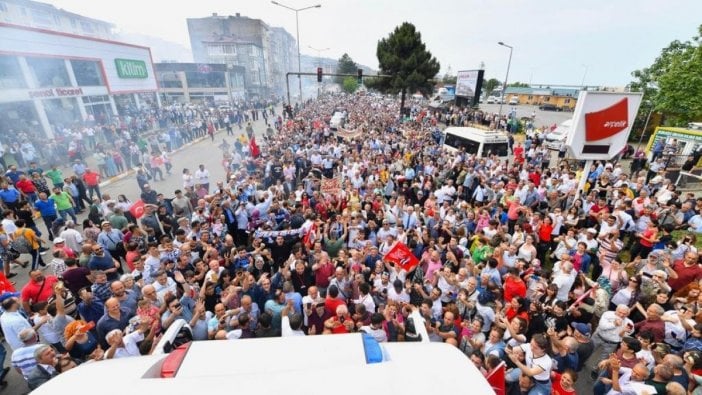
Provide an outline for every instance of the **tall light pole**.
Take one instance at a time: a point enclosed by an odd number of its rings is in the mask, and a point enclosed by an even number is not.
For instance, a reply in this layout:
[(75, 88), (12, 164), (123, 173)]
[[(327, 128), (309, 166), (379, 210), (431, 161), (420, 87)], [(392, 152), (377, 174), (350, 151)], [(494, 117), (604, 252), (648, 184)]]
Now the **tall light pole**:
[(502, 42), (498, 42), (498, 45), (503, 46), (509, 48), (510, 52), (508, 63), (505, 80), (504, 79), (503, 85), (502, 96), (501, 94), (500, 104), (498, 112), (498, 129), (499, 127), (499, 123), (501, 119), (502, 112), (502, 108), (506, 91), (508, 78), (511, 65), (511, 61), (513, 49), (513, 47)]
[[(315, 8), (321, 8), (321, 4), (300, 8), (296, 9), (280, 3), (276, 1), (272, 0), (271, 3), (278, 6), (282, 7), (295, 12), (296, 20), (296, 29), (297, 37), (296, 35), (298, 54), (298, 73), (302, 72), (301, 71), (301, 60), (300, 49), (299, 26), (299, 12), (310, 9)], [(300, 102), (302, 102), (302, 98), (303, 96), (302, 91), (301, 76), (298, 74), (299, 86)]]
[(582, 78), (581, 82), (581, 86), (584, 90), (585, 86), (584, 83), (588, 72), (589, 66), (590, 65), (582, 64), (582, 66), (584, 69), (583, 77)]
[(650, 106), (650, 110), (649, 111), (642, 131), (638, 142), (637, 149), (637, 150), (641, 148), (642, 141), (647, 129), (650, 118), (654, 108), (653, 104), (649, 101), (648, 100), (644, 103)]

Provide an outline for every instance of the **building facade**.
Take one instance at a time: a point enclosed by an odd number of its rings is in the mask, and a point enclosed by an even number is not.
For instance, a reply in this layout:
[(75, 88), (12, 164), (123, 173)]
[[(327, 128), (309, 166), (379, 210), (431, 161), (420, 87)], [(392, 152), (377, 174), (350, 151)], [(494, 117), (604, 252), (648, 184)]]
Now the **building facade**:
[(579, 89), (569, 88), (543, 88), (521, 87), (507, 87), (504, 99), (507, 104), (514, 98), (518, 99), (519, 104), (524, 105), (535, 105), (539, 106), (546, 105), (553, 105), (558, 109), (564, 111), (573, 111), (576, 105), (579, 93)]
[(199, 63), (221, 63), (230, 66), (239, 66), (245, 69), (245, 84), (249, 98), (267, 98), (273, 95), (281, 95), (284, 90), (285, 73), (296, 69), (293, 65), (294, 58), (292, 54), (296, 53), (295, 40), (283, 29), (270, 27), (259, 19), (248, 18), (237, 14), (233, 16), (220, 16), (212, 13), (212, 16), (203, 18), (188, 18), (187, 22), (194, 62)]
[(246, 88), (245, 83), (246, 73), (244, 67), (232, 65), (218, 64), (188, 63), (156, 63), (155, 67), (162, 103), (166, 104), (181, 103), (194, 103), (214, 106), (221, 103), (241, 101), (246, 99)]
[(51, 139), (56, 131), (88, 119), (104, 120), (134, 110), (154, 105), (160, 105), (155, 74), (149, 48), (98, 38), (88, 37), (38, 28), (0, 23), (0, 81), (0, 133), (10, 133), (30, 130), (43, 133), (45, 137)]
[(110, 23), (83, 16), (61, 9), (55, 7), (49, 4), (27, 0), (0, 0), (0, 22), (10, 24), (37, 28), (95, 38), (108, 39), (115, 39), (114, 30), (114, 25)]

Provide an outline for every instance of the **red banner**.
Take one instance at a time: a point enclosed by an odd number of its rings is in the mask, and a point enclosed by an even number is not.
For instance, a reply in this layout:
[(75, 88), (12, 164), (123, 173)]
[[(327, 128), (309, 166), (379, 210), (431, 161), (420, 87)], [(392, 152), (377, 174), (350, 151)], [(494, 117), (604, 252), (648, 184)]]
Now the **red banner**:
[(496, 395), (505, 395), (506, 391), (505, 370), (505, 363), (501, 362), (493, 371), (488, 374), (486, 378), (488, 382), (492, 387)]
[(404, 244), (398, 241), (390, 250), (385, 256), (384, 259), (395, 264), (407, 272), (411, 271), (419, 264), (419, 260), (415, 257), (410, 249)]
[(134, 216), (134, 218), (138, 219), (144, 215), (144, 212), (145, 204), (141, 199), (137, 201), (129, 208), (130, 213)]
[(341, 190), (341, 182), (339, 178), (334, 178), (330, 179), (322, 178), (320, 187), (320, 191), (324, 194), (338, 194)]

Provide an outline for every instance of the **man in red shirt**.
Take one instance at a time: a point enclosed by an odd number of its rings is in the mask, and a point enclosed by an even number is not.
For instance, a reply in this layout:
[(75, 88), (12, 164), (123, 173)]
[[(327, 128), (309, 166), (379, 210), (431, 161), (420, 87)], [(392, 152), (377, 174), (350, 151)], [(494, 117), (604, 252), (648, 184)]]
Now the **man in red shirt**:
[(698, 257), (696, 253), (692, 252), (688, 252), (683, 259), (675, 262), (672, 266), (672, 268), (666, 265), (665, 269), (669, 276), (668, 283), (674, 292), (691, 283), (696, 282), (702, 277), (702, 268), (698, 263)]
[(31, 203), (33, 205), (37, 198), (37, 191), (35, 186), (33, 182), (23, 174), (21, 174), (15, 186), (20, 192), (22, 192)]
[(59, 281), (57, 277), (49, 275), (45, 277), (41, 270), (35, 270), (29, 273), (30, 278), (29, 282), (21, 289), (21, 299), (24, 310), (28, 312), (31, 311), (31, 305), (41, 302), (46, 302), (54, 293), (53, 286)]
[(100, 174), (91, 169), (86, 169), (86, 170), (83, 176), (83, 180), (88, 190), (90, 200), (94, 199), (93, 198), (93, 194), (96, 193), (99, 200), (101, 198), (101, 193), (99, 187), (100, 178)]
[(525, 298), (526, 296), (526, 286), (523, 280), (519, 277), (519, 273), (517, 268), (509, 268), (504, 278), (504, 297), (505, 303), (510, 303), (512, 299), (518, 296)]

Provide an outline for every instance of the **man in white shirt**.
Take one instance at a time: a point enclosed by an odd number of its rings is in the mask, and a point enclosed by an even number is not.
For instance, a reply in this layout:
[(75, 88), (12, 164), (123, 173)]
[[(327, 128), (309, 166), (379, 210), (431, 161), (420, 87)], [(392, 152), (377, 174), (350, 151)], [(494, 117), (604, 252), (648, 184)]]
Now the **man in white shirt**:
[(633, 333), (634, 326), (633, 322), (628, 317), (630, 310), (627, 305), (617, 305), (616, 311), (606, 311), (601, 317), (597, 329), (592, 337), (596, 349), (598, 345), (602, 345), (601, 354), (601, 360), (605, 359), (611, 354), (616, 351), (623, 337), (630, 333)]
[(28, 320), (19, 312), (20, 304), (16, 297), (11, 297), (2, 301), (2, 307), (4, 312), (0, 317), (0, 325), (6, 340), (12, 350), (16, 350), (24, 346), (23, 342), (20, 339), (19, 334), (23, 329), (32, 328)]
[(200, 164), (198, 170), (196, 170), (194, 174), (195, 182), (196, 184), (200, 184), (201, 185), (208, 191), (209, 191), (209, 186), (210, 182), (209, 177), (209, 171), (205, 168), (203, 164)]
[(552, 283), (558, 285), (558, 291), (556, 297), (559, 301), (568, 302), (568, 294), (576, 278), (577, 274), (573, 269), (573, 266), (571, 262), (563, 262), (558, 272), (554, 273), (554, 277)]
[(295, 311), (293, 305), (294, 301), (290, 299), (283, 308), (281, 312), (281, 336), (284, 337), (301, 336), (305, 336), (305, 333), (300, 329), (303, 323), (303, 319), (301, 314), (297, 313), (290, 314), (291, 311)]

